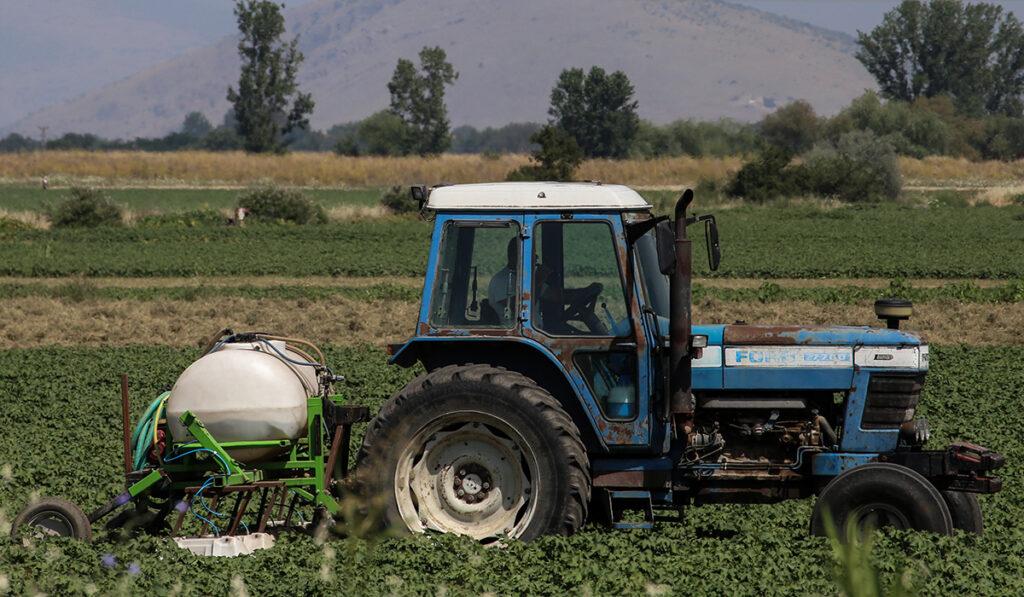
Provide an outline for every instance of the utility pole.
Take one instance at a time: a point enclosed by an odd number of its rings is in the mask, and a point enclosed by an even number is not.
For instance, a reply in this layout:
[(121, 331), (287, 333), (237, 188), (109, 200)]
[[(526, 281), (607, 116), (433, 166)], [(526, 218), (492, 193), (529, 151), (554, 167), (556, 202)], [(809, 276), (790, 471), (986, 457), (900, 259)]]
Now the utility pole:
[(47, 126), (43, 126), (37, 125), (41, 132), (41, 147), (44, 151), (46, 147), (46, 132), (49, 127)]

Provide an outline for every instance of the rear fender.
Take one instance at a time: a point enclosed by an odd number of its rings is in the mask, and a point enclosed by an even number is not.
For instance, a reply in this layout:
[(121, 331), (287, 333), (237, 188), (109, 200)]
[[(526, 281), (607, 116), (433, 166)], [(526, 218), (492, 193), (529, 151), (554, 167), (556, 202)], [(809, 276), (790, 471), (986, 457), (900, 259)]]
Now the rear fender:
[(452, 364), (480, 363), (500, 367), (519, 372), (531, 378), (555, 397), (576, 424), (588, 452), (608, 452), (608, 447), (599, 434), (597, 424), (588, 409), (582, 407), (582, 398), (575, 390), (570, 379), (558, 360), (536, 341), (519, 337), (467, 337), (448, 336), (444, 337), (418, 337), (393, 350), (389, 363), (409, 367), (420, 361), (428, 371)]

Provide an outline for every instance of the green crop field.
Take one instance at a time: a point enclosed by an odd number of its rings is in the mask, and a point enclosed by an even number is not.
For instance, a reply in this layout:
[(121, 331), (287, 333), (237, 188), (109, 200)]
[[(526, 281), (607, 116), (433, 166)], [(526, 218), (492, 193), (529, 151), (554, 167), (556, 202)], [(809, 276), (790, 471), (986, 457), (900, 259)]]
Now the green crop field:
[[(513, 541), (507, 548), (485, 549), (467, 539), (449, 536), (332, 538), (322, 544), (302, 535), (286, 536), (273, 549), (234, 559), (198, 558), (163, 539), (99, 540), (90, 545), (60, 539), (27, 545), (0, 532), (0, 586), (7, 593), (227, 594), (243, 585), (251, 595), (339, 594), (502, 595), (624, 594), (779, 595), (834, 593), (829, 542), (807, 536), (811, 500), (760, 506), (708, 506), (686, 510), (682, 523), (659, 523), (652, 531), (615, 531), (591, 524), (571, 538), (546, 537), (528, 545)], [(138, 346), (119, 349), (50, 348), (0, 351), (0, 389), (5, 411), (0, 421), (0, 519), (5, 526), (33, 493), (65, 495), (89, 510), (121, 491), (118, 373), (131, 375), (133, 416), (200, 353), (193, 349)], [(934, 445), (962, 438), (993, 446), (1008, 456), (1003, 493), (982, 498), (987, 535), (942, 537), (913, 532), (883, 532), (876, 542), (873, 559), (889, 581), (906, 569), (921, 594), (1015, 595), (1024, 561), (1024, 495), (1019, 476), (1024, 444), (1019, 432), (1024, 416), (1018, 407), (1024, 399), (1024, 347), (933, 347), (933, 368), (919, 408), (932, 424)], [(386, 366), (380, 349), (326, 347), (329, 364), (348, 377), (342, 394), (349, 400), (375, 408), (416, 372)]]
[[(238, 198), (247, 192), (247, 188), (222, 189), (216, 188), (152, 188), (136, 189), (114, 188), (102, 190), (126, 210), (141, 213), (156, 211), (164, 213), (186, 212), (203, 208), (220, 209), (234, 208), (238, 203)], [(18, 187), (0, 187), (0, 209), (12, 212), (24, 211), (41, 213), (54, 206), (69, 195), (66, 189), (50, 189)], [(306, 189), (302, 192), (326, 208), (345, 206), (372, 206), (379, 203), (381, 189)]]
[[(919, 209), (894, 206), (877, 206), (868, 208), (848, 207), (834, 209), (747, 207), (722, 210), (718, 215), (723, 255), (722, 268), (713, 276), (749, 278), (953, 278), (1024, 279), (1024, 207), (976, 207)], [(408, 219), (378, 219), (316, 226), (250, 226), (243, 228), (216, 226), (63, 230), (0, 231), (0, 276), (122, 276), (131, 277), (251, 275), (332, 276), (411, 276), (424, 274), (432, 224)], [(708, 276), (701, 231), (694, 228), (695, 275)]]

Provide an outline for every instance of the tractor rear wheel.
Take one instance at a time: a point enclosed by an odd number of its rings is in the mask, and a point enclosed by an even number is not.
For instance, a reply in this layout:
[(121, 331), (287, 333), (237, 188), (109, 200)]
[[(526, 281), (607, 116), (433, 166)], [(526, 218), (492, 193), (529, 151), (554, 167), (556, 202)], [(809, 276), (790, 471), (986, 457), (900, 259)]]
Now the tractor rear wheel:
[(17, 515), (12, 523), (11, 531), (13, 536), (18, 532), (20, 527), (31, 527), (34, 534), (39, 537), (53, 536), (68, 537), (90, 542), (92, 538), (92, 531), (90, 522), (86, 514), (74, 503), (66, 499), (54, 497), (48, 497), (37, 500), (25, 508)]
[(857, 466), (840, 474), (825, 486), (814, 507), (811, 524), (811, 535), (827, 536), (826, 512), (830, 513), (838, 537), (845, 541), (848, 524), (862, 533), (868, 530), (887, 526), (902, 529), (915, 529), (950, 535), (954, 528), (949, 509), (939, 491), (923, 476), (909, 468), (889, 463), (875, 462)]
[(357, 477), (365, 495), (379, 497), (386, 524), (415, 532), (434, 531), (464, 534), (490, 545), (504, 536), (530, 540), (544, 534), (570, 534), (583, 525), (590, 496), (589, 463), (577, 428), (556, 400), (545, 390), (523, 375), (487, 365), (447, 366), (417, 378), (389, 400), (369, 426), (358, 457)]

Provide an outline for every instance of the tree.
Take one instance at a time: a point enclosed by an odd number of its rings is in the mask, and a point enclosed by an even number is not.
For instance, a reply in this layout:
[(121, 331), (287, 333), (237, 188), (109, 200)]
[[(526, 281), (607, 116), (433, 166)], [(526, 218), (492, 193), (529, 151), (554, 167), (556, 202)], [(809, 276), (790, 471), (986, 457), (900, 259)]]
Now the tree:
[(586, 157), (607, 158), (622, 158), (626, 156), (639, 128), (639, 118), (636, 112), (637, 102), (631, 100), (635, 90), (625, 74), (618, 70), (608, 76), (602, 68), (595, 66), (585, 75), (581, 68), (564, 69), (561, 73), (557, 83), (551, 93), (551, 105), (548, 112), (554, 124), (574, 137)]
[(193, 111), (186, 115), (182, 126), (181, 133), (199, 140), (213, 129), (212, 125), (206, 117), (201, 113), (197, 111)]
[(538, 144), (540, 148), (532, 153), (531, 158), (532, 164), (522, 166), (508, 174), (507, 181), (571, 181), (583, 158), (582, 151), (574, 137), (567, 132), (549, 123), (532, 135), (530, 141)]
[(458, 77), (442, 48), (436, 46), (432, 48), (425, 47), (419, 52), (420, 66), (419, 72), (411, 60), (399, 59), (388, 87), (391, 96), (390, 112), (404, 121), (407, 132), (401, 142), (403, 153), (424, 155), (444, 152), (451, 146), (450, 124), (444, 99), (445, 85), (452, 85)]
[(243, 62), (237, 91), (229, 85), (227, 99), (232, 103), (237, 121), (237, 134), (244, 139), (244, 150), (252, 152), (284, 152), (282, 136), (297, 127), (308, 127), (307, 115), (313, 111), (314, 103), (309, 93), (298, 92), (296, 80), (297, 68), (305, 57), (297, 49), (297, 38), (287, 43), (279, 41), (285, 30), (285, 21), (278, 5), (268, 0), (239, 0), (234, 9), (241, 35), (238, 50)]
[(798, 99), (765, 116), (760, 123), (761, 134), (768, 143), (785, 149), (792, 154), (798, 154), (811, 148), (819, 137), (822, 121), (815, 113), (813, 108), (806, 100)]
[(933, 0), (927, 4), (917, 0), (904, 0), (899, 6), (885, 14), (883, 21), (868, 34), (858, 32), (858, 59), (876, 79), (884, 97), (909, 102), (922, 97), (929, 98), (945, 94), (952, 98), (958, 110), (965, 114), (1000, 113), (1018, 117), (1024, 107), (1021, 96), (1024, 91), (1024, 30), (1012, 13), (1003, 13), (1001, 6), (983, 3), (965, 4), (959, 0)]
[(365, 147), (365, 152), (371, 155), (388, 156), (397, 156), (416, 152), (412, 149), (417, 142), (415, 129), (399, 116), (387, 110), (381, 110), (366, 118), (358, 124), (357, 135), (362, 142), (361, 146)]

